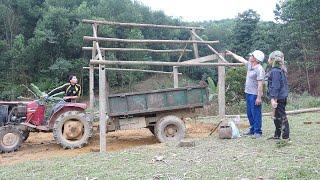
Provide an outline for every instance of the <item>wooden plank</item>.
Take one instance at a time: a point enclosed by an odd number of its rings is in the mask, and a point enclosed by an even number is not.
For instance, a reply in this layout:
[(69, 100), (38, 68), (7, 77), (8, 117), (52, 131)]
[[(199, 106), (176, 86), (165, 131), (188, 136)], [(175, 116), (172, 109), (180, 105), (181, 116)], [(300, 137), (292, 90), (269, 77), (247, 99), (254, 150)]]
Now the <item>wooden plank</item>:
[[(144, 52), (161, 53), (175, 53), (188, 52), (192, 52), (192, 50), (188, 49), (180, 49), (164, 50), (149, 49), (135, 48), (104, 48), (100, 47), (100, 50), (105, 51), (132, 51), (136, 52), (137, 51)], [(82, 50), (91, 50), (94, 48), (92, 47), (82, 47)]]
[[(197, 43), (193, 43), (194, 55), (195, 58), (199, 58), (199, 54), (198, 47)], [(195, 29), (193, 29), (190, 31), (194, 33), (191, 33), (192, 41), (195, 41), (196, 39), (195, 35), (194, 37), (195, 31)]]
[[(119, 71), (124, 71), (139, 72), (153, 73), (166, 74), (173, 74), (173, 72), (158, 71), (150, 70), (134, 69), (117, 68), (116, 68), (105, 68), (106, 70)], [(91, 67), (83, 67), (83, 69), (88, 69)], [(100, 69), (97, 67), (93, 68), (96, 69)], [(180, 75), (183, 73), (178, 73), (178, 75)]]
[(81, 21), (84, 23), (92, 24), (97, 23), (95, 24), (111, 25), (115, 26), (132, 27), (141, 27), (158, 28), (175, 29), (193, 29), (201, 30), (205, 29), (202, 27), (198, 27), (180, 26), (164, 25), (150, 24), (132, 23), (125, 23), (109, 21), (96, 20), (92, 20), (84, 19)]
[(185, 67), (192, 66), (242, 66), (245, 64), (241, 63), (188, 63), (172, 62), (168, 62), (150, 61), (106, 61), (94, 60), (90, 60), (90, 64), (95, 64), (114, 65), (145, 65), (164, 66), (181, 66)]
[(169, 43), (173, 44), (190, 43), (208, 44), (215, 44), (220, 42), (218, 41), (202, 41), (178, 40), (163, 40), (145, 39), (127, 39), (111, 38), (99, 37), (85, 36), (82, 38), (86, 41), (100, 41), (115, 42), (132, 43)]
[[(217, 51), (212, 47), (208, 44), (207, 43), (207, 47), (221, 59), (222, 61), (227, 62), (228, 62), (225, 58), (218, 53), (218, 51)], [(203, 40), (203, 39), (194, 32), (196, 31), (191, 31), (191, 32), (194, 36), (200, 40), (204, 41)]]

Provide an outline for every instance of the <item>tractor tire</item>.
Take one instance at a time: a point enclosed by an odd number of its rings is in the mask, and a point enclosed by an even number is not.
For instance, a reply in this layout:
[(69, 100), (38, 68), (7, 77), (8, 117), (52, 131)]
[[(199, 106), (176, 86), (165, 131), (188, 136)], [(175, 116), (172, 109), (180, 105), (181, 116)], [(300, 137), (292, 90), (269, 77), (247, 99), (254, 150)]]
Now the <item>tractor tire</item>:
[(89, 116), (82, 112), (78, 111), (68, 111), (64, 113), (63, 113), (56, 119), (53, 130), (53, 134), (54, 138), (58, 144), (60, 144), (63, 148), (68, 149), (81, 148), (88, 143), (89, 138), (92, 136), (93, 130), (92, 122), (89, 117)]
[(22, 132), (15, 126), (11, 125), (8, 125), (0, 127), (0, 153), (8, 153), (13, 152), (19, 149), (20, 148), (23, 141), (22, 138)]
[(175, 116), (170, 115), (168, 116), (163, 117), (158, 121), (156, 122), (155, 129), (155, 135), (159, 141), (163, 143), (163, 142), (176, 141), (180, 141), (184, 138), (186, 129), (185, 126), (184, 122), (179, 118)]

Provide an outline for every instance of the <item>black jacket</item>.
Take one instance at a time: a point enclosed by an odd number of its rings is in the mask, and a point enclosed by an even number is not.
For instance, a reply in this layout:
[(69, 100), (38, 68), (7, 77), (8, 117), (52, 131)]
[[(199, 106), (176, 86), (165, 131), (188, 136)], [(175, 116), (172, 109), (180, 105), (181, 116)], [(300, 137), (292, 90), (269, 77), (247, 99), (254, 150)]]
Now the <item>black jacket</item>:
[[(81, 86), (78, 84), (72, 85), (71, 83), (67, 83), (63, 85), (57, 88), (56, 88), (48, 93), (49, 96), (51, 96), (60, 92), (65, 92), (65, 96), (76, 96), (80, 97), (81, 93)], [(69, 99), (65, 101), (70, 102), (72, 101)]]
[(275, 67), (273, 67), (270, 72), (268, 79), (268, 96), (269, 98), (280, 99), (286, 99), (288, 96), (289, 91), (288, 87), (288, 83), (287, 78), (285, 74), (281, 68)]

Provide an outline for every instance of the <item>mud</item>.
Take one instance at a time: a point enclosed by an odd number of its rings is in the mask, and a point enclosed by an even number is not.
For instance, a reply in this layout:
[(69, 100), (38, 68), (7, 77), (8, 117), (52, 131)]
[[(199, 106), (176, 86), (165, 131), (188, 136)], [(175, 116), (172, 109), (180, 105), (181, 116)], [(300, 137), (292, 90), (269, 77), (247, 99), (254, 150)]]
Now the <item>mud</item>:
[[(90, 141), (88, 145), (80, 149), (66, 150), (56, 143), (51, 133), (30, 133), (30, 135), (26, 142), (23, 143), (19, 151), (11, 153), (0, 154), (0, 166), (19, 163), (28, 161), (33, 160), (40, 160), (49, 159), (57, 157), (70, 156), (75, 156), (81, 154), (99, 151), (99, 134), (97, 129), (95, 129), (94, 137)], [(138, 146), (149, 145), (158, 146), (162, 146), (148, 129), (143, 128), (138, 130), (127, 130), (107, 133), (107, 152), (122, 150)], [(186, 123), (187, 131), (186, 138), (201, 138), (208, 137), (210, 130), (216, 126), (216, 124), (202, 123)]]

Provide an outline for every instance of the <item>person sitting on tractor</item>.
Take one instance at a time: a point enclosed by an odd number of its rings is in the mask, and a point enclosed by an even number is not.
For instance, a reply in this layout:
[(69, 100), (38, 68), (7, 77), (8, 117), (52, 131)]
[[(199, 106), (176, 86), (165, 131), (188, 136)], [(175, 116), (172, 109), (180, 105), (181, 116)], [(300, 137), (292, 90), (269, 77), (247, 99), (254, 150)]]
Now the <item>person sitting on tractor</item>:
[(47, 94), (49, 97), (53, 95), (61, 92), (65, 92), (65, 96), (63, 98), (65, 102), (73, 102), (80, 97), (81, 93), (81, 86), (78, 84), (77, 83), (78, 81), (76, 76), (74, 75), (70, 75), (69, 78), (69, 83), (67, 83), (61, 86), (54, 89)]

